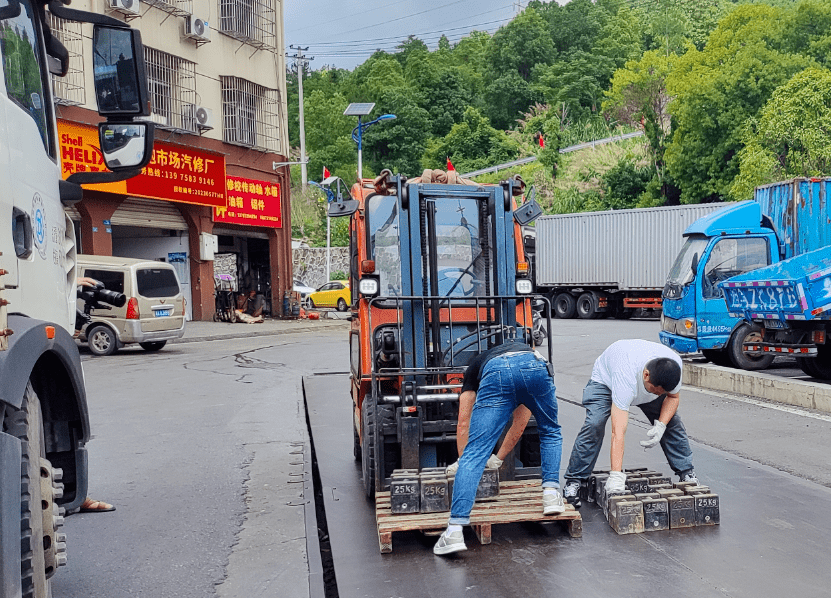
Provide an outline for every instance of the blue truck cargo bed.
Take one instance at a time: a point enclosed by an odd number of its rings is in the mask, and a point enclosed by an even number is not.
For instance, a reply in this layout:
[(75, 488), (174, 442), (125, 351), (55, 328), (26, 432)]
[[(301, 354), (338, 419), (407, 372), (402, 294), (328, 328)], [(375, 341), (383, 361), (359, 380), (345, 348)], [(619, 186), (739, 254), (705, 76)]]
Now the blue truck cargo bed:
[(831, 320), (831, 247), (825, 247), (764, 268), (755, 270), (720, 283), (730, 314), (750, 320)]

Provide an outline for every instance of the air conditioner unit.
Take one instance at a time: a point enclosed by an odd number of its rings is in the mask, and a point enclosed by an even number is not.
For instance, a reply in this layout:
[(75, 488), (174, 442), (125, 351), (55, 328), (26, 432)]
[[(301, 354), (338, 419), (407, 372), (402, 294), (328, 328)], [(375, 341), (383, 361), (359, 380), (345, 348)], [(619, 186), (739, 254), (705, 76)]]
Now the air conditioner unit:
[(140, 14), (139, 0), (109, 0), (110, 8), (125, 15), (131, 16), (135, 16)]
[(193, 116), (195, 123), (197, 129), (201, 131), (204, 130), (210, 130), (214, 128), (214, 119), (212, 110), (198, 105), (193, 105)]
[(208, 21), (191, 15), (185, 18), (185, 36), (192, 39), (203, 42), (207, 42), (210, 41), (210, 30)]

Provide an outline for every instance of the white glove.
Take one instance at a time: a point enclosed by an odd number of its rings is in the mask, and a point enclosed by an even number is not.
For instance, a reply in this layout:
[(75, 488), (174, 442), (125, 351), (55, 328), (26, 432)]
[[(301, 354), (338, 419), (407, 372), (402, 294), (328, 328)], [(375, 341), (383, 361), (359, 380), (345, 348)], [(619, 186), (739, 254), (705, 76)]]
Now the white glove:
[(503, 460), (499, 459), (495, 454), (492, 454), (487, 461), (486, 468), (497, 469), (503, 464)]
[(605, 490), (607, 494), (615, 492), (622, 492), (626, 491), (625, 481), (626, 483), (626, 474), (619, 471), (611, 471), (605, 485)]
[(457, 459), (457, 461), (446, 467), (446, 475), (455, 476), (459, 466), (459, 462)]
[(640, 445), (647, 449), (653, 447), (659, 443), (666, 429), (665, 424), (658, 420), (656, 420), (652, 428), (647, 431), (648, 440), (640, 441)]

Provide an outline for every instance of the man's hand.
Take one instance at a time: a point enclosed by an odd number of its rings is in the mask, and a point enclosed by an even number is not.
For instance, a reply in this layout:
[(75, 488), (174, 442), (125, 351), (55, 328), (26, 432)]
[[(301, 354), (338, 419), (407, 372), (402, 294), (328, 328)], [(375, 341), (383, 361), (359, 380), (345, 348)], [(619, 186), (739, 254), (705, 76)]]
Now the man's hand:
[(503, 464), (503, 460), (499, 459), (496, 454), (492, 454), (487, 461), (486, 467), (493, 469), (493, 468), (498, 469)]
[(97, 287), (101, 283), (89, 277), (78, 277), (76, 280), (76, 284), (79, 286)]
[(448, 475), (455, 476), (459, 466), (459, 462), (457, 459), (457, 461), (446, 467), (446, 474)]
[(640, 445), (647, 449), (656, 446), (660, 441), (667, 427), (660, 420), (656, 420), (652, 428), (647, 431), (648, 440), (640, 441)]
[(605, 485), (605, 490), (607, 494), (614, 492), (622, 492), (626, 491), (625, 481), (626, 483), (626, 474), (620, 471), (611, 471)]

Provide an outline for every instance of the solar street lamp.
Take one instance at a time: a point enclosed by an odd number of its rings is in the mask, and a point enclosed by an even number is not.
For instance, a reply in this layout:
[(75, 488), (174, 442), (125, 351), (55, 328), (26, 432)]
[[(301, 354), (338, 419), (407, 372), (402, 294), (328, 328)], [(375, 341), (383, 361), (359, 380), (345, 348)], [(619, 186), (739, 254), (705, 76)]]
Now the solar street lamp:
[(357, 171), (359, 183), (362, 179), (362, 137), (364, 129), (378, 122), (385, 120), (395, 119), (397, 117), (392, 114), (386, 114), (366, 123), (362, 123), (362, 117), (367, 116), (371, 113), (376, 103), (350, 103), (344, 113), (347, 116), (358, 116), (358, 126), (353, 129), (352, 138), (358, 145), (358, 167)]

